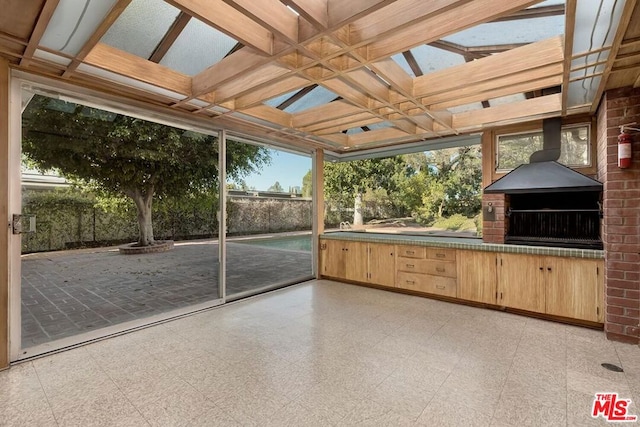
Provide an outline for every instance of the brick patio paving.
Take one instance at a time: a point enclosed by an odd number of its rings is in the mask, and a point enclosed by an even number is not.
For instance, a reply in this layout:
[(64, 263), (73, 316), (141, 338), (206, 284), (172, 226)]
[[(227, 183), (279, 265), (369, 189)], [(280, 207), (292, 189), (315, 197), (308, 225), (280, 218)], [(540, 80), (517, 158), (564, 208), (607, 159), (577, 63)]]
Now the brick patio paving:
[[(141, 255), (121, 255), (115, 250), (59, 252), (27, 256), (22, 259), (22, 347), (26, 348), (54, 340), (208, 301), (218, 299), (218, 246), (216, 241), (178, 243), (171, 252)], [(311, 275), (311, 253), (262, 247), (245, 244), (227, 243), (227, 296)]]

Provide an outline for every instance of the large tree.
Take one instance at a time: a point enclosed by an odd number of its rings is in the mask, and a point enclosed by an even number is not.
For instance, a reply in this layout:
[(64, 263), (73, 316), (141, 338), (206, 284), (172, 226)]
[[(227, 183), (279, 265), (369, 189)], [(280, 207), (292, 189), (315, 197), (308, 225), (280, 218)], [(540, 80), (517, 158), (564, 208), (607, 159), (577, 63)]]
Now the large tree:
[[(182, 197), (187, 194), (212, 191), (218, 188), (218, 139), (214, 136), (205, 135), (136, 118), (36, 95), (32, 99), (23, 113), (23, 152), (27, 159), (40, 170), (55, 170), (64, 176), (115, 195), (127, 195), (136, 204), (139, 229), (139, 246), (153, 245), (152, 206), (154, 196)], [(227, 173), (230, 178), (238, 180), (270, 160), (268, 151), (258, 146), (228, 141), (227, 156)]]
[(363, 221), (362, 214), (362, 196), (368, 190), (376, 190), (381, 189), (390, 194), (398, 190), (399, 181), (407, 176), (408, 170), (401, 157), (392, 157), (390, 158), (378, 158), (334, 163), (330, 162), (324, 163), (324, 189), (326, 198), (340, 201), (342, 203), (353, 203), (354, 209), (353, 225), (362, 225)]

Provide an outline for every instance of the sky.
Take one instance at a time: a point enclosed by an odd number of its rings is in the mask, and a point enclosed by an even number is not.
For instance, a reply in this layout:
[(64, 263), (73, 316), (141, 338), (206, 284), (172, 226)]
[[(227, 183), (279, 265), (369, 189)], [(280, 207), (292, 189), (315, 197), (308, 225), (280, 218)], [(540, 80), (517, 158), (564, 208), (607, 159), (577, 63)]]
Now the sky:
[(270, 150), (271, 160), (270, 164), (257, 173), (251, 174), (244, 178), (247, 184), (250, 188), (255, 187), (256, 190), (266, 190), (270, 187), (278, 180), (284, 190), (288, 191), (290, 187), (297, 186), (301, 188), (303, 176), (312, 168), (312, 162), (311, 158), (276, 150)]

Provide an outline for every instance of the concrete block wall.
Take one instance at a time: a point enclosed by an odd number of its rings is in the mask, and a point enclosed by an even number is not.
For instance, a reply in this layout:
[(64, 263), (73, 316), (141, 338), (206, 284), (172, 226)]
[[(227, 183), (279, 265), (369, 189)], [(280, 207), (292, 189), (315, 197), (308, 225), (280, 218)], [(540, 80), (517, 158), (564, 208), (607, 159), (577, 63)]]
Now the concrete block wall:
[(597, 141), (598, 178), (604, 184), (602, 234), (605, 253), (605, 333), (609, 339), (639, 344), (640, 338), (640, 132), (633, 132), (633, 165), (627, 169), (618, 168), (618, 155), (617, 138), (620, 124), (640, 123), (640, 89), (623, 88), (606, 92), (599, 107)]

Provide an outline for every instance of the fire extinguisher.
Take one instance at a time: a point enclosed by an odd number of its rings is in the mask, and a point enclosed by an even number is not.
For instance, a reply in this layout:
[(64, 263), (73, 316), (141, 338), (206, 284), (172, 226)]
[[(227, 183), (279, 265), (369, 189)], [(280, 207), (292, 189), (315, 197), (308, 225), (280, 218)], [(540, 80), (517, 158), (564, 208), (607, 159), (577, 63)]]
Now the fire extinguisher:
[(618, 137), (618, 168), (627, 168), (631, 167), (632, 159), (632, 135), (626, 132), (625, 128), (621, 126), (621, 132)]

